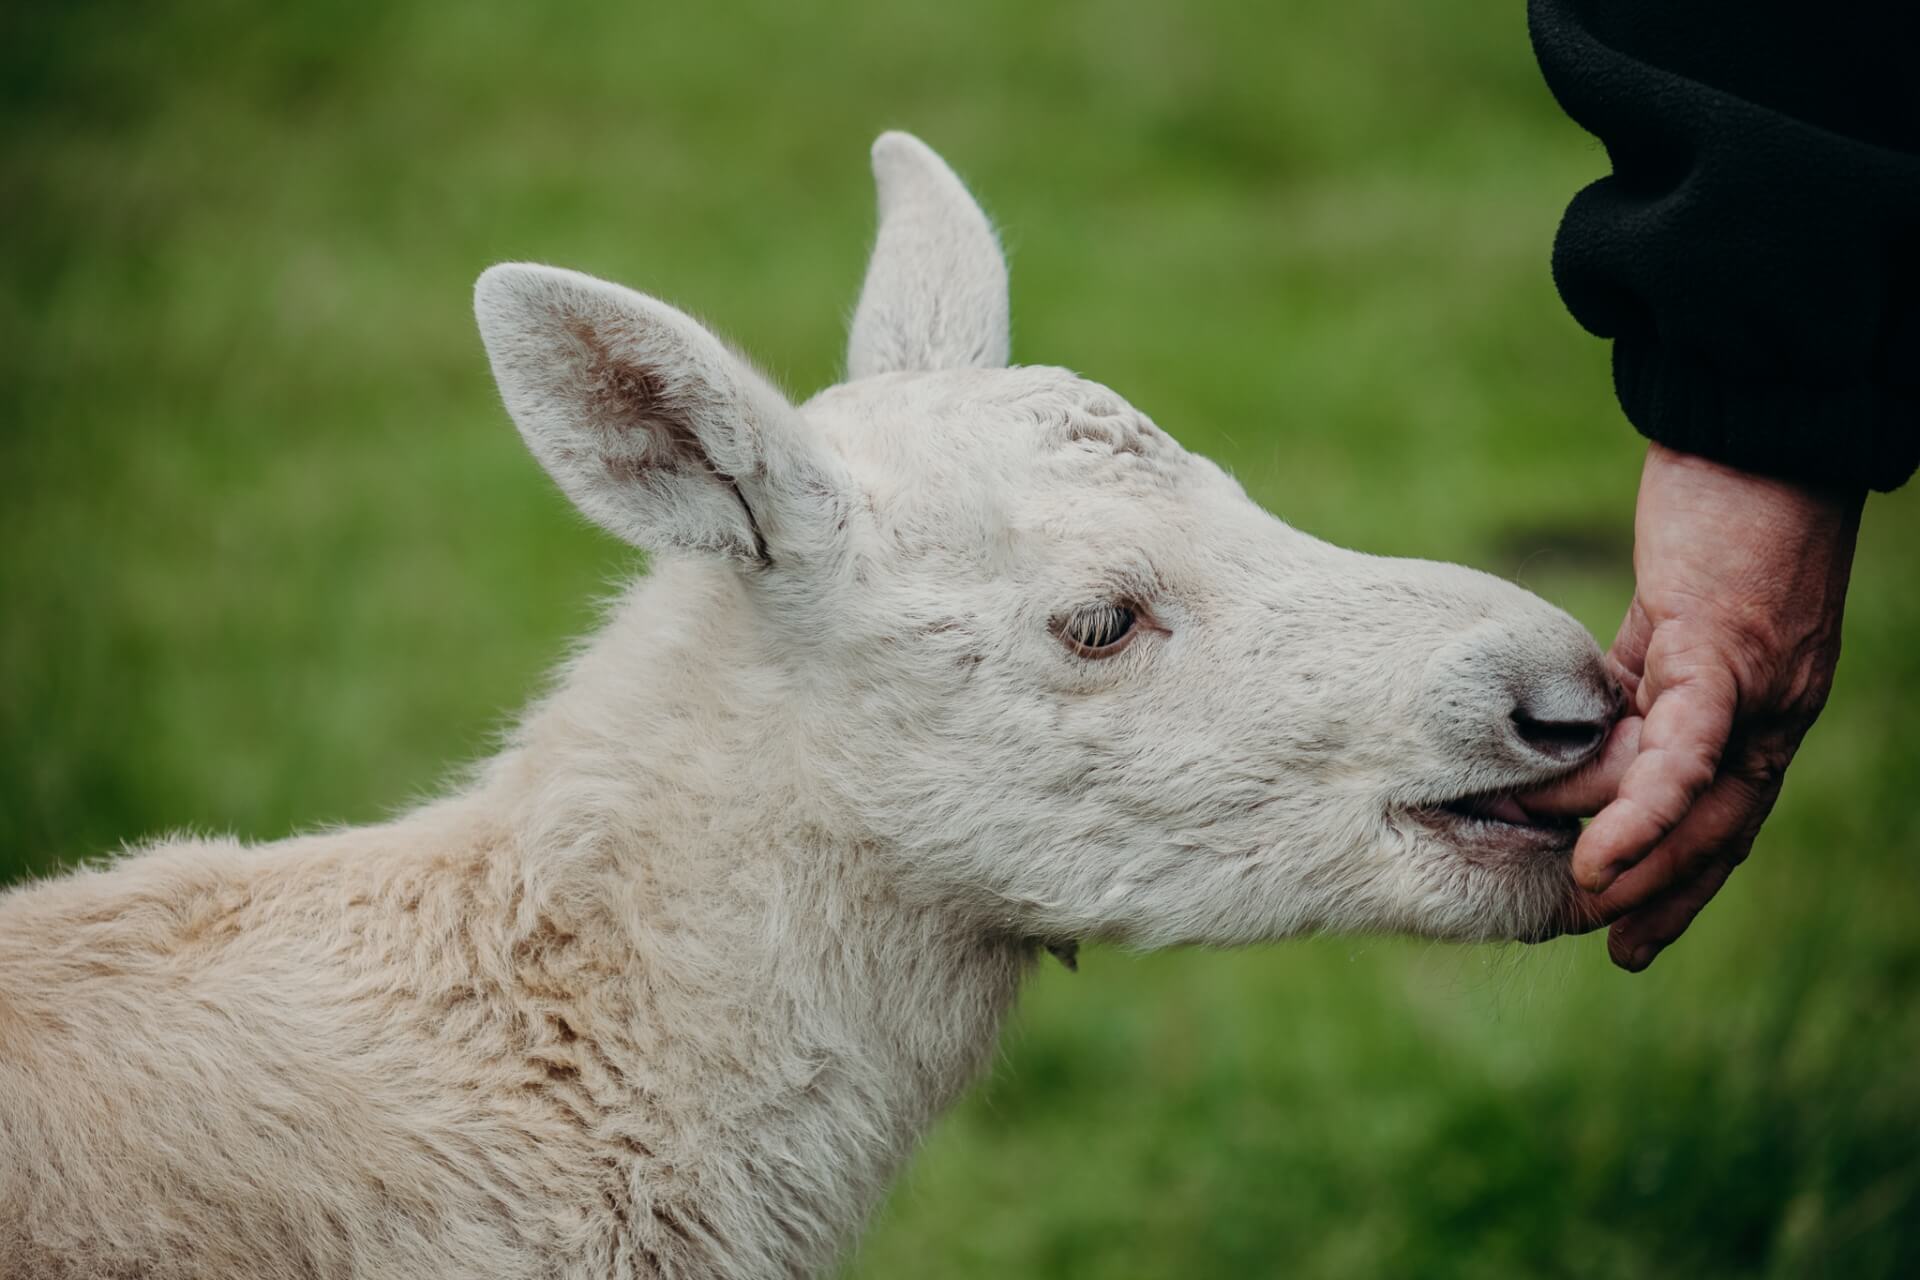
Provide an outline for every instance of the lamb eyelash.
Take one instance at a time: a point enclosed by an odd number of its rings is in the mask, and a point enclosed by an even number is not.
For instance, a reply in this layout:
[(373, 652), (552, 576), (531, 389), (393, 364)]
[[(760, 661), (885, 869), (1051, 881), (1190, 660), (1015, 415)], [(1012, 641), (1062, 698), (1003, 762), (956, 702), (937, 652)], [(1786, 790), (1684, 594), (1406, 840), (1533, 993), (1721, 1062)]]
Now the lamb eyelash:
[(1141, 623), (1141, 610), (1129, 601), (1121, 600), (1084, 607), (1062, 617), (1053, 629), (1065, 645), (1081, 658), (1098, 659), (1113, 656), (1126, 647)]

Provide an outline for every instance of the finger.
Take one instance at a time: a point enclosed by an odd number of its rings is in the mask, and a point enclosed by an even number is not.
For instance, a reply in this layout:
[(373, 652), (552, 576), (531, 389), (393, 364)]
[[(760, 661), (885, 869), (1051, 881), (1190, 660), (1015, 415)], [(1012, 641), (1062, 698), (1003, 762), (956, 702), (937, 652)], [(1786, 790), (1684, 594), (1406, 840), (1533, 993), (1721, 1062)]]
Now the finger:
[(1725, 775), (1695, 804), (1683, 822), (1642, 861), (1625, 872), (1601, 895), (1583, 895), (1571, 908), (1577, 920), (1567, 932), (1585, 932), (1620, 919), (1679, 886), (1691, 883), (1709, 861), (1718, 859), (1736, 863), (1745, 857), (1760, 823), (1771, 808), (1771, 800), (1740, 775)]
[(1578, 840), (1573, 861), (1574, 878), (1590, 891), (1601, 892), (1626, 869), (1638, 863), (1679, 824), (1713, 779), (1731, 730), (1737, 697), (1732, 678), (1723, 668), (1703, 665), (1681, 681), (1658, 690), (1641, 728), (1638, 754), (1621, 777), (1618, 797), (1595, 817)]
[(1609, 931), (1608, 952), (1614, 964), (1630, 972), (1642, 972), (1687, 929), (1708, 901), (1724, 886), (1738, 862), (1724, 857), (1711, 857), (1701, 865), (1693, 879), (1618, 920)]
[(1599, 756), (1572, 774), (1541, 789), (1516, 796), (1516, 801), (1529, 816), (1534, 818), (1580, 816), (1596, 813), (1616, 796), (1625, 773), (1638, 752), (1643, 722), (1639, 716), (1628, 716), (1615, 724)]

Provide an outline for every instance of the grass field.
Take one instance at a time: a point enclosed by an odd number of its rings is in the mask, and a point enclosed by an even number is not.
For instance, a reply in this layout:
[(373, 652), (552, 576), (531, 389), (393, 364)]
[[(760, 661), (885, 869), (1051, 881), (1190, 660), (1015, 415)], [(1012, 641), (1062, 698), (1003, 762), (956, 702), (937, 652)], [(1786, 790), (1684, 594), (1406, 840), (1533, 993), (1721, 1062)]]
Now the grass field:
[[(468, 313), (471, 279), (492, 260), (525, 257), (585, 268), (679, 300), (731, 335), (797, 394), (833, 380), (872, 225), (866, 145), (885, 126), (919, 131), (965, 173), (1003, 226), (1013, 256), (1016, 359), (1067, 364), (1111, 384), (1301, 527), (1364, 550), (1455, 558), (1521, 578), (1609, 636), (1628, 593), (1628, 526), (1640, 447), (1610, 397), (1604, 346), (1576, 330), (1545, 268), (1558, 211), (1605, 156), (1554, 109), (1530, 56), (1518, 6), (1339, 0), (1294, 3), (487, 6), (435, 0), (294, 4), (77, 2), (9, 6), (0, 33), (0, 878), (16, 877), (173, 827), (220, 828), (267, 840), (313, 824), (381, 818), (483, 751), (634, 558), (572, 517), (522, 449), (497, 403)], [(1641, 978), (1611, 971), (1598, 938), (1521, 950), (1330, 938), (1241, 953), (1088, 954), (1077, 976), (1050, 966), (1033, 989), (992, 1080), (936, 1132), (850, 1267), (856, 1277), (1900, 1277), (1920, 1271), (1920, 493), (1869, 505), (1838, 689), (1751, 861), (1684, 941)]]

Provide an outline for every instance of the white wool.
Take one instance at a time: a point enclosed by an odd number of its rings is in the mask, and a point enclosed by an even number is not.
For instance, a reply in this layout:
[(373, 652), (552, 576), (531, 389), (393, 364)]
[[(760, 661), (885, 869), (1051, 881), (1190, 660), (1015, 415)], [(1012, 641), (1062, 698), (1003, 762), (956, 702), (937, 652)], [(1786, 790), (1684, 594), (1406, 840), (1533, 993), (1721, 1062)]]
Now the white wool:
[[(0, 1276), (777, 1277), (830, 1268), (929, 1124), (979, 1074), (1035, 954), (1081, 941), (1238, 944), (1322, 929), (1404, 930), (1441, 938), (1511, 937), (1538, 929), (1567, 890), (1562, 857), (1492, 857), (1445, 839), (1412, 811), (1468, 792), (1525, 786), (1563, 770), (1514, 734), (1515, 699), (1573, 722), (1605, 711), (1593, 641), (1565, 615), (1509, 584), (1454, 566), (1360, 556), (1289, 529), (1108, 389), (1054, 368), (1006, 368), (1006, 271), (987, 221), (943, 162), (897, 133), (875, 145), (883, 221), (841, 384), (797, 408), (679, 310), (623, 288), (547, 267), (496, 266), (479, 280), (476, 312), (506, 404), (531, 450), (584, 513), (654, 554), (654, 568), (469, 788), (391, 823), (261, 845), (182, 839), (0, 897)], [(1131, 608), (1141, 620), (1121, 653), (1087, 659), (1062, 641), (1076, 610)]]

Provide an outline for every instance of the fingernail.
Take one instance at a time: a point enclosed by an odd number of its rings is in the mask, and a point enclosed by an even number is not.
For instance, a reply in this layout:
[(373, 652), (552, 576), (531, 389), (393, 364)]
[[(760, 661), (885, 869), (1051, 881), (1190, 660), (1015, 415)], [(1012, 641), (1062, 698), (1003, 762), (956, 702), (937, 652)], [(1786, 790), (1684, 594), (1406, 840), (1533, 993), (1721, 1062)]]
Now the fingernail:
[(1605, 892), (1618, 877), (1621, 869), (1615, 865), (1598, 869), (1582, 878), (1582, 885), (1589, 892), (1596, 895)]

